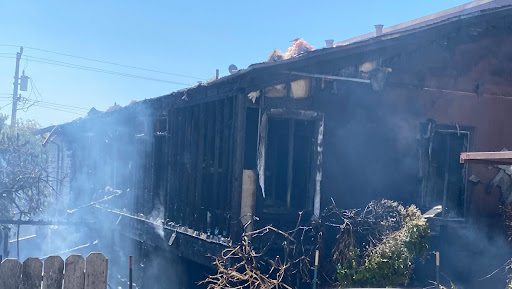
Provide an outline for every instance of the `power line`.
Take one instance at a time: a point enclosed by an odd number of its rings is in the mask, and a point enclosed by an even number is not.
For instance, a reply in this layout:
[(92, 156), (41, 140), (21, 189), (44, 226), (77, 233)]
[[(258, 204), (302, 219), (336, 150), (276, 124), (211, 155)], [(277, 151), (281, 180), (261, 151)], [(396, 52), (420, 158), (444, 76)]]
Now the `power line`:
[(160, 79), (125, 73), (107, 70), (86, 66), (65, 62), (48, 59), (30, 56), (26, 55), (28, 56), (32, 62), (35, 62), (59, 66), (84, 70), (89, 71), (98, 72), (108, 74), (121, 76), (139, 79), (161, 82), (176, 84), (186, 86), (191, 86), (191, 84), (184, 83), (171, 81)]
[(167, 72), (156, 70), (138, 67), (136, 66), (128, 65), (112, 62), (101, 60), (84, 57), (67, 54), (66, 53), (56, 52), (48, 50), (31, 47), (25, 47), (25, 48), (43, 52), (51, 53), (53, 54), (80, 59), (107, 64), (123, 67), (140, 70), (145, 71), (159, 73), (164, 74), (181, 77), (200, 80), (206, 80), (205, 78), (201, 78), (197, 77), (174, 73)]
[(73, 109), (77, 111), (83, 111), (87, 112), (91, 109), (82, 108), (74, 106), (60, 104), (56, 103), (40, 101), (37, 101), (35, 102), (47, 105), (52, 105), (58, 107)]
[[(72, 109), (77, 110), (89, 111), (91, 109), (69, 105), (62, 104), (50, 102), (47, 102), (43, 101), (44, 98), (38, 89), (35, 83), (31, 77), (30, 79), (32, 88), (35, 90), (36, 100), (36, 102), (41, 103), (48, 105), (52, 105), (64, 108)], [(38, 94), (41, 100), (37, 99), (37, 96)]]
[(12, 104), (12, 101), (9, 102), (9, 103), (4, 106), (0, 107), (0, 111), (1, 110)]
[(67, 110), (54, 107), (48, 106), (46, 106), (42, 104), (37, 103), (33, 105), (42, 108), (44, 108), (59, 111), (69, 113), (79, 115), (84, 115), (87, 113), (82, 113), (74, 111)]
[(35, 92), (36, 100), (40, 100), (37, 97), (38, 94), (41, 99), (41, 101), (44, 99), (42, 95), (39, 91), (34, 81), (33, 82), (33, 78), (28, 78), (30, 79), (31, 89), (31, 90), (35, 90)]

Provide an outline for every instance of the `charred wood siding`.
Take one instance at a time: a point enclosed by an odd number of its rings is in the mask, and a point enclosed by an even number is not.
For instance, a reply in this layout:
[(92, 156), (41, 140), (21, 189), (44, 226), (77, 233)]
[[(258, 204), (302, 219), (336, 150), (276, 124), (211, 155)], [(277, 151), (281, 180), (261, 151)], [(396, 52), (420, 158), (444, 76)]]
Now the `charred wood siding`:
[(182, 107), (171, 108), (169, 115), (169, 130), (168, 144), (170, 153), (169, 162), (169, 179), (167, 217), (172, 221), (198, 231), (228, 237), (230, 229), (233, 167), (234, 163), (235, 136), (236, 102), (234, 96), (223, 99)]

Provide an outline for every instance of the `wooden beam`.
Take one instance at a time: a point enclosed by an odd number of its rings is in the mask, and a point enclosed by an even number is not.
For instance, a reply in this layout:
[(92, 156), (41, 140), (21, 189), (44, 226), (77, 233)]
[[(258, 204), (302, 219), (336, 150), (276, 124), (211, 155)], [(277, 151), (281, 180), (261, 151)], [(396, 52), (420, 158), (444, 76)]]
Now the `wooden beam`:
[(176, 155), (178, 136), (177, 137), (178, 117), (178, 112), (175, 108), (168, 109), (168, 119), (167, 144), (168, 148), (167, 179), (168, 179), (167, 186), (167, 203), (166, 210), (167, 218), (173, 221), (176, 221), (177, 195), (177, 184), (176, 171), (177, 160)]
[(203, 173), (204, 167), (205, 133), (205, 114), (207, 111), (205, 104), (200, 104), (198, 110), (199, 114), (198, 127), (198, 137), (197, 141), (198, 145), (197, 153), (196, 176), (195, 205), (196, 203), (195, 216), (195, 222), (196, 226), (195, 229), (201, 231), (206, 228), (203, 227), (204, 223), (206, 211), (204, 210), (203, 199)]
[(319, 118), (316, 123), (316, 127), (315, 131), (317, 134), (314, 139), (314, 155), (312, 167), (312, 177), (310, 185), (311, 191), (313, 198), (313, 213), (315, 218), (318, 218), (320, 215), (321, 191), (322, 170), (323, 152), (323, 145), (324, 123), (324, 115), (319, 113)]
[(287, 204), (287, 208), (291, 208), (291, 199), (293, 180), (293, 167), (294, 145), (295, 127), (295, 123), (294, 119), (290, 119), (289, 122), (289, 126), (288, 153), (287, 177), (287, 193), (286, 198)]
[(460, 163), (472, 163), (493, 164), (497, 164), (512, 165), (512, 151), (504, 151), (500, 152), (465, 152), (461, 153), (460, 158)]
[(189, 160), (189, 168), (188, 189), (186, 192), (188, 200), (188, 207), (189, 211), (188, 218), (188, 227), (196, 229), (196, 221), (195, 223), (197, 213), (199, 206), (196, 202), (195, 192), (197, 177), (197, 173), (198, 167), (197, 165), (198, 153), (199, 111), (199, 105), (192, 106), (192, 117), (190, 139), (191, 139)]
[(245, 102), (246, 98), (244, 93), (238, 93), (236, 100), (236, 117), (235, 134), (234, 164), (232, 174), (233, 172), (233, 180), (231, 200), (231, 214), (232, 218), (231, 227), (231, 239), (235, 241), (240, 240), (241, 226), (239, 222), (241, 207), (242, 184), (244, 161), (245, 139), (246, 117), (246, 106)]
[(184, 149), (183, 150), (186, 140), (186, 129), (187, 131), (186, 122), (186, 109), (180, 108), (182, 109), (176, 109), (178, 115), (176, 131), (172, 138), (176, 138), (177, 147), (175, 153), (175, 168), (176, 188), (175, 186), (176, 194), (176, 201), (175, 199), (176, 206), (175, 221), (180, 224), (184, 223), (183, 222), (183, 218), (185, 205), (183, 200), (184, 192), (183, 188), (184, 186), (183, 155)]
[(336, 80), (341, 80), (348, 81), (365, 83), (370, 84), (371, 82), (370, 80), (354, 78), (351, 78), (336, 76), (331, 75), (315, 74), (306, 73), (298, 72), (291, 71), (290, 74), (304, 76), (309, 77), (322, 78)]
[(212, 213), (214, 206), (212, 201), (213, 193), (212, 195), (213, 175), (213, 168), (215, 128), (214, 116), (215, 110), (215, 102), (210, 102), (205, 104), (206, 108), (205, 109), (205, 152), (203, 172), (204, 176), (202, 188), (203, 208), (204, 206), (203, 218), (204, 226), (207, 232), (212, 232)]
[(185, 226), (189, 225), (190, 220), (189, 217), (191, 208), (188, 197), (189, 189), (189, 179), (190, 173), (189, 168), (191, 164), (190, 159), (190, 155), (192, 154), (191, 147), (192, 123), (193, 111), (191, 107), (189, 107), (184, 110), (185, 125), (183, 128), (183, 132), (184, 144), (182, 148), (181, 155), (182, 163), (180, 169), (181, 175), (182, 189), (181, 187), (180, 197), (182, 201), (182, 214), (181, 221)]
[[(218, 179), (219, 171), (219, 162), (220, 148), (222, 117), (222, 105), (223, 101), (219, 100), (215, 102), (215, 139), (214, 148), (213, 171), (213, 180), (212, 205), (215, 211), (219, 210), (220, 207), (218, 203), (219, 197), (218, 198), (219, 190), (219, 183)], [(217, 226), (217, 221), (218, 222), (216, 213), (214, 213), (213, 220), (214, 225)]]
[[(233, 100), (233, 97), (224, 100), (223, 103), (222, 140), (222, 149), (221, 147), (222, 154), (221, 169), (222, 171), (221, 176), (221, 180), (218, 201), (218, 209), (222, 212), (226, 212), (228, 208), (227, 203), (229, 200), (228, 190), (229, 166), (230, 150), (229, 152), (230, 142), (230, 126), (231, 122), (230, 115), (231, 111), (230, 107)], [(222, 231), (228, 231), (229, 229), (222, 223)]]

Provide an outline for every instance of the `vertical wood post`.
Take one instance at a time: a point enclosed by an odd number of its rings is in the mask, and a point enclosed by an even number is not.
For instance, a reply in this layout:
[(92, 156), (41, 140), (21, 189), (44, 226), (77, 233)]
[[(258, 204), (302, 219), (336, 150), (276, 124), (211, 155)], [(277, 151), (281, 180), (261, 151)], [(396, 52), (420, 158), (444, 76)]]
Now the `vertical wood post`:
[(196, 226), (195, 229), (200, 231), (205, 230), (205, 226), (206, 212), (204, 209), (203, 198), (203, 173), (204, 167), (205, 133), (205, 115), (207, 112), (207, 108), (205, 104), (200, 104), (198, 109), (199, 113), (198, 120), (197, 153), (196, 176), (196, 182), (195, 201), (196, 205), (195, 218), (195, 222)]
[(246, 115), (246, 97), (244, 93), (238, 93), (236, 98), (237, 104), (236, 108), (237, 110), (236, 114), (235, 137), (235, 148), (233, 173), (233, 177), (231, 211), (232, 218), (231, 229), (231, 237), (235, 242), (239, 240), (241, 231), (240, 221), (241, 205), (242, 185), (244, 161), (245, 139)]
[(294, 146), (295, 124), (295, 123), (294, 119), (290, 119), (289, 122), (289, 126), (288, 153), (287, 176), (287, 190), (286, 194), (287, 208), (291, 208), (291, 198), (293, 182), (293, 168)]

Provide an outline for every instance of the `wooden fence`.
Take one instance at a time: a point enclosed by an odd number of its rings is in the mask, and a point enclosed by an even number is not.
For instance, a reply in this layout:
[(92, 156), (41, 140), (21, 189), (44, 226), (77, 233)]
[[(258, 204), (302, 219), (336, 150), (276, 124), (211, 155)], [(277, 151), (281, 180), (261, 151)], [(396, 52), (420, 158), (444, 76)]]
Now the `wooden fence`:
[(51, 256), (45, 259), (43, 263), (39, 258), (28, 258), (22, 264), (16, 259), (5, 259), (0, 265), (0, 289), (7, 289), (107, 289), (108, 260), (102, 253), (90, 253), (85, 260), (81, 255), (71, 255), (64, 262), (62, 258), (58, 256)]

